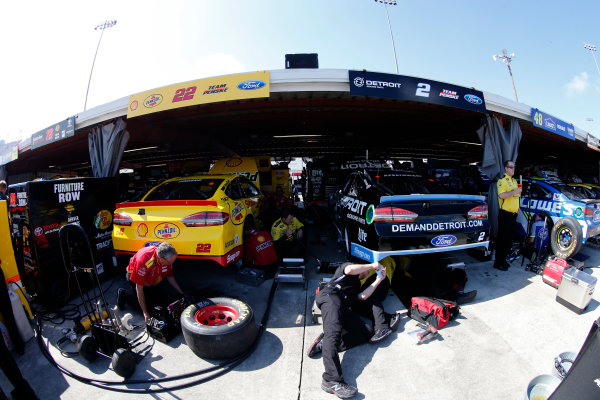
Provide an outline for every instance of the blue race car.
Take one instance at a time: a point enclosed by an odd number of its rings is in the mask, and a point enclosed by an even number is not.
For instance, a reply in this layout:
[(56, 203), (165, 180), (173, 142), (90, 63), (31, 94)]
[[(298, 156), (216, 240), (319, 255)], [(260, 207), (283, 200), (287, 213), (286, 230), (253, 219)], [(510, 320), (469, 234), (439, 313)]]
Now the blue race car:
[(388, 256), (442, 252), (480, 247), (488, 248), (489, 241), (488, 207), (483, 196), (457, 194), (434, 194), (426, 187), (426, 182), (418, 172), (402, 170), (378, 170), (352, 173), (344, 186), (333, 197), (333, 213), (334, 221), (344, 240), (347, 254), (369, 262), (378, 261)]
[(586, 242), (589, 238), (600, 235), (600, 200), (593, 200), (584, 198), (583, 194), (557, 179), (530, 178), (525, 180), (517, 220), (519, 233), (525, 237), (529, 231), (533, 215), (538, 214), (548, 217), (549, 228), (551, 232), (550, 243), (553, 253), (558, 257), (567, 258), (574, 256)]

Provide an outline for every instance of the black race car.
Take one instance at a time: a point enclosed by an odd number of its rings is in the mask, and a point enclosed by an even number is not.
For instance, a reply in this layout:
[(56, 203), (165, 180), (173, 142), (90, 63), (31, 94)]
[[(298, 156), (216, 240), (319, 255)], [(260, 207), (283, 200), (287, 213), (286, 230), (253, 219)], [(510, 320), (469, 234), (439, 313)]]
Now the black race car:
[(341, 190), (333, 195), (332, 202), (334, 221), (345, 242), (347, 254), (371, 262), (380, 260), (388, 256), (441, 252), (489, 246), (489, 229), (487, 204), (483, 196), (457, 194), (433, 194), (420, 174), (413, 171), (401, 170), (377, 170), (352, 173)]

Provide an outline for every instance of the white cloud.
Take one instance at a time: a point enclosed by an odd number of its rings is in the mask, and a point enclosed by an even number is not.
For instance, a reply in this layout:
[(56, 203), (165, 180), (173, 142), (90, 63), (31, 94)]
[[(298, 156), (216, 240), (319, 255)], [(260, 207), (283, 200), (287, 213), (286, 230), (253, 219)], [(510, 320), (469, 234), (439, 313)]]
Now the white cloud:
[(567, 92), (567, 96), (571, 97), (585, 92), (590, 85), (589, 81), (590, 79), (588, 72), (583, 72), (573, 77), (571, 81), (565, 85), (566, 90)]

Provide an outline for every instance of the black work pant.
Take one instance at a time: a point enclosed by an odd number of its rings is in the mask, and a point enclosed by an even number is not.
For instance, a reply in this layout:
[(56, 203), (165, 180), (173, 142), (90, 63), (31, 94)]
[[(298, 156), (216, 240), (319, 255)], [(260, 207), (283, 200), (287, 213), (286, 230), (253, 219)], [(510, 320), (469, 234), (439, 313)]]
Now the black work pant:
[(496, 252), (494, 265), (499, 266), (508, 266), (506, 260), (512, 245), (514, 235), (517, 213), (511, 213), (501, 209), (500, 208), (498, 216), (498, 234), (496, 242)]
[[(388, 293), (390, 286), (389, 279), (386, 278), (380, 283), (370, 297), (364, 301), (356, 300), (353, 305), (354, 310), (364, 317), (370, 319), (373, 323), (375, 332), (390, 326), (386, 320), (383, 303)], [(361, 292), (375, 280), (375, 275), (373, 275), (361, 286)]]
[(373, 331), (370, 324), (366, 323), (355, 313), (349, 307), (350, 302), (339, 290), (326, 287), (317, 294), (316, 299), (317, 306), (321, 309), (323, 324), (322, 354), (325, 371), (322, 376), (327, 381), (343, 382), (344, 381), (338, 352), (347, 350), (351, 348), (367, 342), (373, 336)]
[[(152, 316), (152, 310), (158, 306), (166, 306), (182, 297), (165, 278), (158, 284), (154, 286), (144, 286), (144, 295), (148, 311)], [(126, 290), (126, 304), (138, 311), (142, 311), (137, 298), (136, 284), (129, 280), (129, 273), (125, 276), (129, 282), (130, 286), (129, 290)]]
[(299, 243), (297, 239), (292, 241), (288, 241), (284, 239), (276, 242), (275, 243), (276, 252), (280, 261), (284, 258), (298, 258), (305, 259), (305, 249), (303, 246), (304, 243)]

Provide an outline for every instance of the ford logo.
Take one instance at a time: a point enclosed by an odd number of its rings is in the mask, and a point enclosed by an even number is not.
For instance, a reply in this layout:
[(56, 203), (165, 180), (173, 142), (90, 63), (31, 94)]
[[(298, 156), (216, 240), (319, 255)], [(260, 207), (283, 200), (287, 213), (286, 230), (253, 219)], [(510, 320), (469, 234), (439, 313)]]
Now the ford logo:
[(162, 242), (154, 241), (149, 241), (151, 242), (146, 242), (144, 245), (144, 247), (148, 247), (152, 246), (156, 247), (160, 245), (161, 243)]
[(261, 88), (265, 86), (267, 84), (263, 81), (259, 80), (250, 80), (239, 83), (237, 86), (238, 89), (243, 90), (256, 90)]
[(469, 94), (468, 94), (464, 96), (465, 100), (472, 104), (479, 105), (483, 103), (483, 100), (479, 97), (475, 95)]
[(438, 236), (437, 236), (431, 240), (431, 244), (434, 246), (439, 247), (449, 246), (453, 244), (457, 241), (457, 238), (453, 235), (440, 235)]
[(147, 108), (152, 108), (158, 105), (162, 102), (163, 98), (163, 96), (159, 94), (153, 94), (149, 96), (144, 100), (144, 106)]

